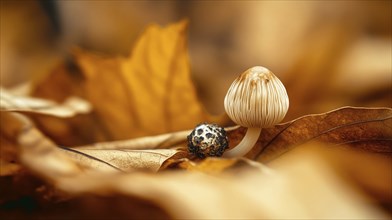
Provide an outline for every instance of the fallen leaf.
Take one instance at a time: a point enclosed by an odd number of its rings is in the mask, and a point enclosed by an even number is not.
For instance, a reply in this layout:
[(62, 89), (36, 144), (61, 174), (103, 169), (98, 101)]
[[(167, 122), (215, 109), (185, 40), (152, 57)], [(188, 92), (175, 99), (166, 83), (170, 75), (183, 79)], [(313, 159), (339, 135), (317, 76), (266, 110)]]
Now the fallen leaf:
[[(300, 145), (310, 141), (319, 141), (335, 145), (350, 146), (358, 149), (367, 151), (387, 154), (391, 154), (392, 138), (392, 109), (388, 108), (367, 108), (345, 107), (327, 113), (304, 116), (286, 123), (277, 125), (271, 128), (263, 129), (258, 141), (252, 150), (246, 156), (264, 163), (271, 161), (288, 151)], [(228, 132), (230, 144), (233, 148), (242, 139), (246, 131), (245, 127)]]
[(45, 170), (52, 175), (66, 175), (64, 176), (74, 175), (77, 173), (82, 172), (83, 167), (75, 163), (66, 156), (52, 141), (47, 138), (38, 130), (34, 126), (31, 122), (26, 116), (19, 114), (12, 115), (18, 120), (21, 125), (21, 128), (17, 136), (17, 143), (19, 147), (21, 152), (20, 159), (23, 161), (29, 161), (30, 163), (29, 168), (34, 170), (37, 169), (37, 170), (41, 169), (42, 164), (45, 164)]
[(136, 169), (143, 169), (153, 171), (158, 171), (166, 160), (175, 156), (179, 157), (181, 151), (173, 149), (165, 149), (143, 150), (128, 150), (124, 149), (120, 150), (87, 149), (70, 148), (64, 148), (67, 155), (74, 159), (79, 163), (86, 166), (91, 167), (97, 170), (101, 170), (103, 166), (105, 169), (109, 168), (126, 172), (133, 171)]
[[(64, 139), (85, 139), (89, 140), (86, 145), (98, 141), (105, 141), (121, 140), (149, 135), (153, 135), (193, 128), (197, 124), (204, 121), (215, 122), (222, 122), (225, 118), (209, 116), (204, 109), (198, 99), (190, 77), (190, 70), (186, 39), (187, 22), (183, 21), (164, 28), (154, 25), (150, 25), (135, 45), (130, 56), (125, 58), (121, 57), (107, 58), (86, 52), (79, 49), (73, 51), (71, 68), (61, 67), (41, 82), (36, 84), (33, 95), (53, 99), (58, 101), (64, 98), (64, 94), (77, 94), (91, 102), (94, 107), (95, 112), (90, 115), (90, 121), (96, 122), (91, 129), (90, 136), (86, 137), (64, 137)], [(45, 120), (39, 120), (40, 127), (44, 128), (48, 126)], [(85, 129), (90, 129), (85, 123), (75, 122)], [(51, 134), (51, 129), (45, 129), (45, 133)], [(95, 138), (95, 136), (102, 136), (102, 132), (105, 138)], [(94, 136), (94, 132), (100, 133)]]
[(63, 104), (58, 104), (52, 101), (48, 100), (30, 97), (22, 96), (17, 96), (10, 93), (4, 88), (0, 88), (0, 110), (3, 111), (26, 112), (41, 114), (49, 115), (59, 117), (72, 117), (78, 114), (83, 114), (87, 113), (91, 111), (91, 107), (89, 103), (79, 98), (75, 97), (71, 97), (66, 99)]
[[(47, 170), (49, 173), (51, 169), (55, 169), (63, 175), (74, 175), (87, 170), (97, 171), (124, 172), (133, 171), (137, 169), (142, 169), (154, 171), (158, 171), (163, 163), (169, 158), (184, 157), (184, 151), (173, 149), (160, 149), (142, 150), (112, 149), (110, 150), (100, 149), (70, 148), (58, 146), (36, 129), (29, 119), (25, 115), (15, 114), (6, 116), (10, 122), (12, 120), (17, 121), (18, 125), (13, 132), (16, 136), (14, 145), (18, 146), (22, 156), (22, 160), (31, 162), (30, 168)], [(52, 174), (56, 176), (61, 174)]]
[(66, 99), (64, 103), (60, 104), (48, 100), (13, 94), (6, 89), (0, 87), (0, 116), (2, 124), (0, 131), (1, 148), (0, 151), (0, 176), (4, 176), (13, 175), (19, 172), (21, 168), (18, 162), (18, 151), (17, 144), (15, 139), (19, 130), (20, 130), (22, 125), (12, 116), (11, 112), (19, 112), (51, 116), (68, 118), (80, 114), (90, 113), (91, 107), (89, 103), (77, 97), (71, 97)]

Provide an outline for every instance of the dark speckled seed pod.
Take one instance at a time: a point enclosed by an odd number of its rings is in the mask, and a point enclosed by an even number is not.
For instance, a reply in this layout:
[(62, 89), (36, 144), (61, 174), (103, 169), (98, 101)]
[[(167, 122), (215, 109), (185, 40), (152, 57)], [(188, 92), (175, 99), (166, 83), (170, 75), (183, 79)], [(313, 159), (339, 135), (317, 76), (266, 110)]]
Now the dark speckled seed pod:
[(225, 130), (217, 125), (213, 124), (202, 123), (202, 124), (197, 125), (195, 129), (191, 133), (191, 134), (187, 136), (188, 142), (188, 149), (191, 154), (195, 155), (200, 158), (204, 158), (210, 156), (216, 157), (220, 157), (228, 147), (228, 138)]

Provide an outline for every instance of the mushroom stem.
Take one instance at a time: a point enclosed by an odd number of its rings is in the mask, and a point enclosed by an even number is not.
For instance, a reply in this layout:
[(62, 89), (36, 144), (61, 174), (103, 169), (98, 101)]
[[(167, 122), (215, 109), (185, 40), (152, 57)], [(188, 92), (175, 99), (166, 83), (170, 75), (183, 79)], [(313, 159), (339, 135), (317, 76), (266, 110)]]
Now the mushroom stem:
[(244, 137), (239, 144), (230, 150), (226, 151), (223, 155), (225, 157), (240, 157), (246, 155), (253, 147), (257, 141), (261, 132), (262, 128), (254, 127), (249, 127)]

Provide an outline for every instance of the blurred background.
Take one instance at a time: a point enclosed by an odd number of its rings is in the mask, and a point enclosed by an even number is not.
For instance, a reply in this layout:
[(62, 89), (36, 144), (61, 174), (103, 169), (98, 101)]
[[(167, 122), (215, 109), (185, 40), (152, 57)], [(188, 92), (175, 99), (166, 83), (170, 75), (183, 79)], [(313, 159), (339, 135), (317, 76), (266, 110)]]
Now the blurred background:
[(391, 38), (392, 30), (391, 1), (35, 1), (1, 1), (1, 82), (1, 86), (10, 88), (24, 82), (41, 77), (49, 72), (66, 57), (72, 47), (76, 46), (103, 54), (128, 56), (134, 42), (148, 24), (155, 23), (166, 25), (184, 18), (189, 19), (189, 42), (192, 76), (201, 99), (209, 112), (218, 114), (223, 112), (223, 99), (230, 84), (240, 73), (253, 66), (260, 65), (267, 67), (279, 77), (286, 86), (290, 99), (290, 108), (285, 121), (310, 113), (320, 113), (344, 106), (381, 106), (392, 107), (392, 53)]

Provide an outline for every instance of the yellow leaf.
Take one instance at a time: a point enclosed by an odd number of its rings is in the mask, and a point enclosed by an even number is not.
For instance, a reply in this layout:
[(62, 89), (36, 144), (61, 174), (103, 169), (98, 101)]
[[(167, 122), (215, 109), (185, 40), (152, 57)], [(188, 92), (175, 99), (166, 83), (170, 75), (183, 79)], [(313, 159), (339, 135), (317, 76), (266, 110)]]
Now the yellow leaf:
[[(225, 119), (209, 116), (198, 99), (190, 77), (190, 70), (186, 39), (187, 22), (183, 21), (164, 28), (154, 25), (149, 26), (136, 44), (130, 56), (125, 58), (121, 57), (106, 58), (77, 49), (73, 52), (74, 66), (65, 71), (60, 69), (52, 73), (60, 76), (50, 76), (42, 82), (36, 85), (34, 94), (43, 97), (52, 98), (57, 100), (62, 96), (55, 93), (75, 93), (84, 97), (91, 102), (94, 107), (95, 113), (91, 115), (91, 120), (95, 121), (106, 136), (105, 140), (114, 140), (125, 139), (176, 131), (193, 128), (196, 124), (206, 121), (220, 123)], [(64, 82), (68, 87), (61, 87)], [(97, 141), (89, 139), (89, 143)], [(79, 124), (82, 128), (86, 123)], [(45, 131), (50, 134), (50, 129)]]

